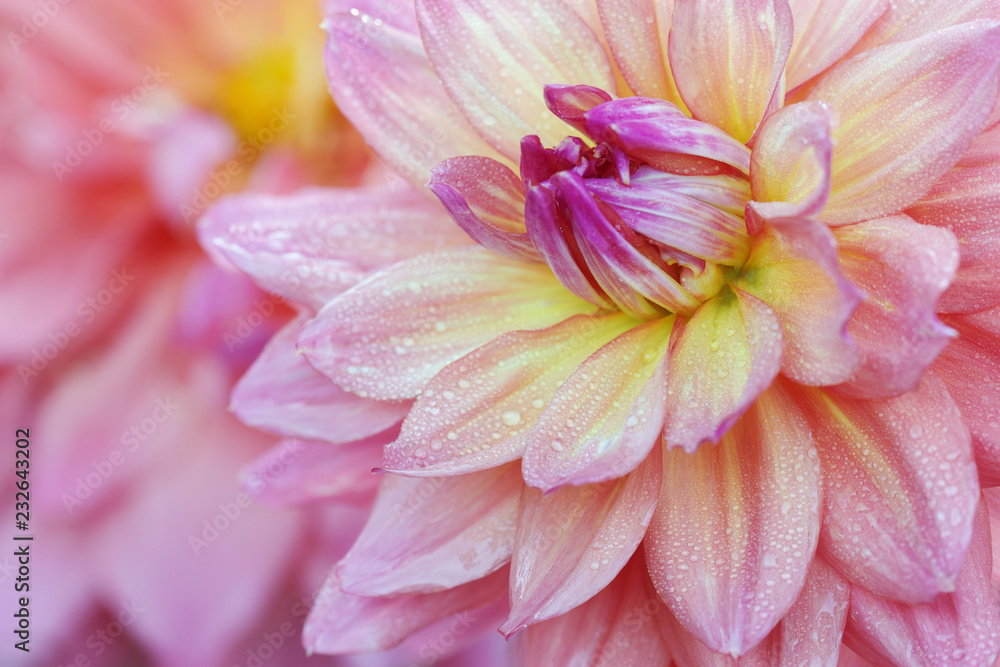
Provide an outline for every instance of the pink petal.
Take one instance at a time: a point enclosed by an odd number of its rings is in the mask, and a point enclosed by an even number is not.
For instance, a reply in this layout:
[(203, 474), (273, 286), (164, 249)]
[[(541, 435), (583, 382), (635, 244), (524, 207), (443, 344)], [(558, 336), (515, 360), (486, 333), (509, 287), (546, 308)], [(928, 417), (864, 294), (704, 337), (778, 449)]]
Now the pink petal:
[(451, 475), (485, 469), (520, 458), (525, 448), (528, 434), (557, 390), (593, 352), (638, 323), (621, 313), (597, 317), (576, 316), (542, 331), (516, 331), (505, 334), (447, 366), (430, 381), (404, 423), (399, 439), (386, 447), (382, 469), (408, 475)]
[(980, 132), (996, 101), (997, 68), (1000, 57), (1000, 25), (989, 22), (978, 22), (944, 29), (912, 41), (889, 45), (841, 63), (823, 78), (807, 99), (828, 103), (836, 120), (832, 138), (836, 148), (833, 155), (830, 198), (821, 218), (835, 226), (895, 213), (919, 200), (959, 159)]
[(499, 7), (485, 0), (417, 0), (417, 12), (427, 52), (448, 92), (475, 128), (500, 152), (513, 159), (519, 158), (521, 137), (537, 134), (546, 145), (556, 145), (567, 133), (567, 127), (547, 109), (543, 97), (543, 85), (548, 84), (584, 84), (610, 91), (615, 89), (614, 79), (603, 48), (592, 30), (576, 12), (561, 0), (509, 0)]
[(356, 595), (382, 596), (409, 593), (426, 593), (452, 588), (483, 577), (499, 569), (510, 560), (514, 544), (519, 502), (523, 486), (517, 465), (512, 464), (482, 472), (448, 478), (416, 479), (385, 475), (367, 523), (351, 549), (337, 566), (337, 576), (344, 591)]
[(307, 653), (333, 654), (358, 653), (387, 650), (399, 644), (412, 634), (449, 615), (486, 606), (504, 596), (509, 571), (505, 568), (487, 577), (449, 590), (425, 594), (402, 595), (390, 597), (365, 597), (353, 596), (341, 591), (334, 574), (328, 578), (306, 621), (303, 633), (303, 640)]
[(306, 328), (299, 340), (299, 347), (315, 367), (347, 390), (379, 400), (395, 400), (414, 397), (436, 373), (461, 356), (509, 331), (544, 329), (575, 315), (593, 311), (593, 306), (575, 297), (558, 282), (547, 267), (513, 261), (478, 247), (425, 255), (381, 271), (328, 304)]
[[(627, 186), (613, 179), (585, 179), (587, 190), (601, 201), (609, 205), (629, 228), (657, 243), (706, 260), (731, 266), (738, 265), (745, 261), (750, 245), (745, 221), (742, 217), (724, 211), (711, 204), (663, 186), (677, 176), (645, 167), (635, 173)], [(706, 176), (702, 179), (725, 177)]]
[(335, 443), (345, 443), (375, 435), (399, 423), (406, 415), (410, 406), (409, 402), (381, 402), (363, 398), (345, 391), (314, 369), (303, 356), (296, 353), (295, 345), (309, 318), (302, 315), (275, 335), (255, 362), (233, 389), (230, 408), (246, 424), (281, 435), (317, 439)]
[(279, 506), (301, 505), (319, 501), (334, 501), (365, 505), (373, 499), (379, 480), (370, 472), (380, 461), (381, 447), (388, 438), (384, 436), (376, 437), (340, 445), (294, 439), (284, 440), (242, 468), (239, 474), (242, 486), (253, 499), (264, 504)]
[(513, 557), (510, 596), (512, 609), (509, 618), (500, 630), (507, 636), (529, 625), (563, 614), (592, 598), (608, 585), (630, 559), (644, 536), (656, 506), (661, 477), (660, 456), (651, 456), (633, 472), (622, 478), (599, 484), (563, 488), (547, 494), (528, 488), (524, 490)]
[[(689, 168), (676, 169), (674, 163), (679, 158), (703, 158), (731, 166), (744, 173), (749, 173), (750, 151), (738, 141), (713, 125), (688, 118), (680, 108), (664, 100), (633, 97), (610, 101), (585, 113), (586, 132), (597, 141), (611, 142), (635, 157), (665, 171), (693, 173)], [(714, 165), (715, 169), (709, 173), (718, 173), (720, 165)]]
[(944, 593), (923, 604), (907, 604), (880, 598), (859, 586), (852, 586), (850, 612), (845, 634), (845, 644), (877, 665), (895, 665), (899, 664), (950, 667), (993, 664), (1000, 648), (998, 592), (991, 582), (992, 553), (990, 527), (985, 503), (981, 503), (975, 514), (973, 535), (964, 564), (955, 581), (954, 592)]
[(692, 454), (676, 449), (665, 450), (663, 486), (657, 510), (644, 545), (650, 573), (658, 592), (688, 631), (713, 650), (737, 656), (746, 653), (770, 632), (792, 605), (803, 586), (819, 533), (820, 505), (820, 468), (807, 422), (786, 393), (775, 386), (759, 397), (752, 407), (716, 445), (705, 445)]
[(961, 258), (955, 279), (942, 297), (938, 312), (975, 312), (990, 309), (1000, 305), (1000, 231), (995, 221), (1000, 217), (1000, 127), (979, 136), (972, 144), (969, 150), (953, 169), (945, 174), (922, 199), (906, 212), (918, 222), (941, 227), (950, 231), (958, 238)]
[(376, 270), (422, 253), (468, 244), (468, 240), (441, 209), (415, 190), (406, 187), (402, 190), (360, 189), (316, 189), (285, 197), (251, 194), (227, 198), (211, 208), (199, 222), (199, 236), (202, 244), (210, 253), (220, 255), (252, 278), (265, 290), (318, 310), (330, 300)]
[(609, 310), (614, 309), (614, 305), (597, 283), (585, 264), (568, 222), (559, 210), (552, 189), (538, 185), (529, 185), (526, 198), (525, 216), (527, 231), (538, 252), (563, 284), (575, 294), (598, 307)]
[(573, 231), (581, 253), (598, 283), (622, 309), (638, 319), (649, 319), (661, 313), (656, 306), (675, 312), (691, 312), (698, 304), (697, 300), (666, 272), (625, 238), (621, 230), (610, 221), (587, 189), (584, 179), (574, 171), (562, 171), (549, 180), (558, 190), (558, 201), (563, 211), (573, 220)]
[(767, 388), (780, 369), (783, 345), (780, 323), (775, 312), (755, 297), (727, 288), (700, 307), (689, 320), (677, 320), (671, 344), (667, 385), (666, 417), (663, 438), (666, 447), (682, 447), (690, 453), (705, 441), (716, 442), (750, 405), (759, 394)]
[(1000, 4), (995, 0), (963, 0), (963, 2), (950, 2), (939, 0), (928, 2), (922, 2), (915, 0), (889, 1), (888, 9), (858, 43), (852, 53), (858, 53), (872, 49), (882, 45), (915, 39), (945, 28), (981, 19), (1000, 20)]
[(848, 324), (848, 332), (860, 351), (861, 364), (853, 378), (840, 388), (851, 395), (872, 398), (894, 396), (913, 388), (926, 368), (954, 335), (935, 315), (937, 300), (952, 279), (959, 260), (957, 242), (948, 231), (914, 223), (909, 217), (900, 215), (835, 229), (835, 236), (840, 248), (840, 263), (846, 277), (867, 295)]
[(832, 234), (820, 223), (803, 218), (782, 226), (781, 232), (767, 225), (755, 239), (750, 258), (733, 284), (736, 288), (761, 300), (774, 311), (781, 324), (784, 350), (780, 371), (797, 382), (809, 385), (831, 385), (845, 381), (856, 371), (859, 360), (858, 351), (846, 331), (848, 321), (860, 302), (861, 296), (840, 270), (837, 260), (837, 246)]
[(544, 89), (544, 98), (547, 106), (551, 112), (575, 129), (581, 132), (585, 132), (585, 113), (601, 104), (612, 101), (612, 96), (603, 90), (591, 86), (579, 85), (545, 84)]
[(672, 317), (664, 317), (631, 329), (599, 349), (586, 360), (561, 385), (539, 418), (537, 424), (526, 436), (526, 447), (522, 467), (525, 482), (546, 492), (567, 484), (578, 485), (614, 479), (630, 472), (645, 459), (656, 443), (662, 430), (665, 408), (667, 364), (666, 352), (674, 322)]
[(956, 406), (940, 381), (928, 375), (914, 391), (882, 402), (847, 399), (835, 393), (799, 388), (797, 398), (809, 417), (823, 465), (825, 519), (818, 552), (853, 583), (880, 595), (907, 602), (921, 602), (952, 588), (970, 538), (972, 518), (979, 491), (968, 431)]
[(324, 59), (331, 90), (338, 107), (376, 152), (398, 173), (415, 185), (420, 186), (427, 182), (433, 166), (445, 158), (460, 155), (494, 155), (494, 151), (472, 128), (449, 97), (431, 66), (419, 36), (388, 24), (372, 29), (372, 17), (359, 12), (355, 15), (345, 10), (330, 14), (324, 23), (328, 36)]
[(636, 95), (667, 100), (679, 106), (683, 106), (667, 58), (667, 46), (674, 0), (597, 0), (600, 16), (611, 50), (620, 69), (629, 86)]
[(748, 652), (737, 659), (715, 652), (689, 633), (673, 614), (667, 611), (657, 615), (657, 619), (678, 664), (684, 667), (802, 667), (803, 665), (837, 667), (842, 647), (841, 640), (848, 614), (850, 585), (821, 559), (813, 559), (804, 584), (795, 602), (772, 632)]
[(767, 219), (816, 215), (822, 211), (829, 197), (831, 160), (833, 150), (830, 135), (830, 112), (823, 104), (811, 102), (790, 105), (769, 116), (761, 126), (752, 151), (750, 172), (753, 201), (750, 206), (760, 217)]
[(946, 324), (958, 331), (958, 337), (944, 349), (932, 368), (935, 375), (943, 381), (962, 414), (963, 420), (970, 430), (980, 482), (983, 486), (1000, 486), (1000, 328), (995, 324), (999, 319), (1000, 311), (995, 310), (969, 316), (954, 316), (945, 318)]
[(891, 4), (889, 0), (789, 0), (794, 26), (794, 38), (786, 69), (788, 89), (793, 89), (822, 72), (846, 55)]
[(528, 667), (549, 667), (556, 665), (670, 665), (670, 653), (661, 636), (654, 621), (655, 614), (662, 613), (662, 604), (649, 589), (641, 556), (637, 555), (608, 586), (590, 600), (563, 615), (527, 628), (524, 634), (518, 663)]
[(444, 161), (435, 167), (428, 187), (437, 195), (458, 226), (480, 245), (511, 258), (527, 261), (541, 261), (525, 231), (524, 213), (525, 201), (524, 187), (521, 181), (506, 165), (485, 157), (455, 157)]
[(721, 128), (741, 142), (748, 143), (766, 113), (782, 106), (784, 92), (783, 70), (792, 44), (792, 16), (787, 0), (719, 0), (707, 3), (699, 0), (675, 0), (669, 43), (670, 64), (681, 96), (696, 118)]

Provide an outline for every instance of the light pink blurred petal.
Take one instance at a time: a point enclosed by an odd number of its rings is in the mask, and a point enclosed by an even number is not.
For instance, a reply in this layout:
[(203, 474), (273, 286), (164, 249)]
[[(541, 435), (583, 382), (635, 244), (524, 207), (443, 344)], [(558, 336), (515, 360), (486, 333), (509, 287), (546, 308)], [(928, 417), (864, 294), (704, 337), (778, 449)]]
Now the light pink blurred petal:
[(846, 398), (834, 392), (796, 388), (797, 399), (809, 418), (823, 465), (824, 522), (818, 552), (853, 583), (880, 595), (910, 603), (922, 602), (952, 588), (971, 535), (972, 519), (979, 492), (969, 433), (956, 406), (942, 383), (928, 374), (912, 392), (884, 401), (865, 401)]
[(353, 596), (341, 591), (334, 574), (327, 580), (307, 619), (303, 634), (303, 642), (307, 653), (346, 654), (386, 650), (398, 645), (412, 634), (449, 615), (486, 606), (504, 597), (509, 571), (505, 568), (487, 577), (450, 589), (433, 593), (380, 597), (367, 597)]
[(620, 313), (596, 317), (576, 316), (552, 327), (538, 331), (513, 331), (499, 337), (447, 366), (430, 381), (404, 422), (400, 438), (386, 447), (382, 469), (408, 475), (450, 475), (480, 470), (517, 459), (524, 451), (529, 434), (559, 388), (592, 353), (638, 323)]
[(329, 303), (305, 329), (298, 343), (312, 365), (343, 387), (362, 396), (385, 400), (396, 400), (415, 397), (438, 371), (467, 353), (509, 331), (544, 329), (575, 315), (594, 311), (594, 307), (578, 298), (561, 285), (544, 265), (522, 263), (477, 247), (425, 255), (393, 266), (376, 274)]
[(835, 233), (843, 272), (865, 295), (848, 324), (847, 330), (861, 354), (861, 364), (852, 378), (840, 389), (851, 395), (870, 398), (890, 397), (910, 390), (916, 385), (925, 369), (954, 336), (954, 332), (942, 324), (936, 316), (938, 298), (951, 282), (959, 261), (958, 245), (951, 232), (917, 223), (902, 215), (836, 228)]
[(834, 116), (831, 196), (820, 218), (837, 226), (896, 213), (920, 199), (959, 159), (982, 129), (997, 100), (997, 68), (1000, 61), (1000, 23), (981, 21), (941, 30), (915, 40), (890, 45), (841, 63), (823, 78), (807, 99), (828, 103)]
[(693, 635), (716, 651), (737, 656), (745, 654), (772, 630), (796, 599), (806, 577), (820, 531), (820, 467), (807, 422), (787, 393), (776, 385), (763, 394), (717, 445), (703, 445), (693, 455), (677, 448), (664, 451), (664, 477), (659, 502), (644, 545), (650, 573), (657, 590), (673, 612)]
[(1000, 649), (1000, 637), (996, 630), (1000, 622), (1000, 593), (991, 581), (992, 556), (990, 526), (986, 505), (983, 501), (975, 513), (973, 535), (964, 564), (955, 580), (953, 592), (943, 593), (923, 604), (907, 604), (881, 598), (860, 586), (852, 586), (850, 612), (845, 634), (845, 643), (878, 666), (911, 665), (950, 667), (993, 664)]
[(511, 574), (511, 614), (500, 631), (507, 636), (525, 627), (567, 612), (591, 599), (607, 586), (631, 558), (643, 537), (657, 503), (661, 477), (660, 456), (651, 456), (634, 471), (623, 478), (599, 484), (562, 488), (548, 494), (526, 487), (522, 496)]
[(668, 46), (670, 64), (681, 96), (696, 118), (721, 128), (743, 143), (749, 142), (764, 116), (782, 105), (785, 87), (783, 72), (792, 42), (792, 16), (787, 0), (719, 0), (705, 3), (698, 0), (675, 0)]
[[(338, 107), (376, 152), (400, 175), (419, 188), (426, 183), (435, 164), (448, 157), (459, 155), (493, 155), (493, 151), (468, 123), (448, 96), (431, 65), (418, 35), (396, 27), (392, 22), (372, 28), (373, 18), (361, 12), (354, 15), (346, 4), (327, 16), (324, 25), (328, 33), (327, 45), (324, 56), (331, 90)], [(401, 14), (412, 12), (404, 3)]]
[(674, 328), (668, 364), (667, 393), (667, 410), (663, 439), (666, 447), (681, 447), (690, 453), (705, 441), (716, 442), (772, 381), (780, 369), (783, 345), (780, 322), (774, 311), (754, 296), (726, 289), (706, 303), (687, 321), (679, 320)]
[(427, 52), (444, 85), (465, 116), (487, 141), (503, 154), (516, 161), (519, 157), (521, 137), (537, 134), (546, 145), (554, 145), (573, 132), (548, 110), (543, 99), (543, 85), (548, 84), (587, 84), (612, 93), (615, 83), (604, 49), (591, 28), (568, 4), (558, 0), (507, 0), (501, 8), (485, 0), (417, 0), (417, 14)]
[(254, 363), (232, 390), (231, 409), (246, 424), (282, 435), (322, 440), (333, 443), (351, 442), (377, 434), (399, 423), (406, 415), (410, 407), (410, 402), (374, 401), (346, 392), (311, 366), (303, 355), (296, 353), (296, 342), (310, 317), (302, 314), (274, 336)]
[(968, 313), (991, 309), (1000, 304), (1000, 230), (995, 221), (1000, 217), (1000, 126), (979, 136), (956, 166), (944, 175), (923, 198), (905, 212), (918, 222), (937, 226), (949, 230), (958, 238), (961, 257), (954, 281), (942, 297), (938, 312)]
[(522, 466), (525, 483), (547, 492), (570, 483), (575, 486), (614, 479), (632, 471), (647, 457), (659, 438), (665, 413), (667, 365), (667, 349), (674, 322), (672, 318), (666, 317), (630, 329), (596, 351), (563, 382), (526, 438), (527, 443)]
[(419, 254), (469, 244), (468, 239), (441, 208), (414, 189), (404, 187), (400, 189), (313, 189), (291, 196), (248, 194), (227, 198), (211, 208), (198, 225), (202, 246), (211, 254), (223, 257), (251, 277), (265, 290), (317, 310), (374, 271)]
[(379, 478), (372, 474), (372, 469), (377, 466), (381, 456), (381, 448), (388, 436), (376, 436), (364, 440), (336, 445), (325, 442), (305, 441), (292, 438), (282, 441), (240, 469), (238, 476), (244, 489), (257, 502), (278, 507), (308, 504), (319, 501), (330, 501), (366, 505), (374, 498)]

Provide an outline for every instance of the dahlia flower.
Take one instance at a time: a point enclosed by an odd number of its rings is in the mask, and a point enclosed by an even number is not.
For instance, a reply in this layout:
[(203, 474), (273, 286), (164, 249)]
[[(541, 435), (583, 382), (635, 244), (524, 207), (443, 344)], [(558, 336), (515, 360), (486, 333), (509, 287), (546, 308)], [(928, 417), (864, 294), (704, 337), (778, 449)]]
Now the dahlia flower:
[[(331, 575), (304, 628), (307, 650), (336, 654), (385, 649), (458, 612), (510, 604), (499, 627), (525, 664), (836, 664), (839, 657), (896, 665), (990, 665), (1000, 649), (1000, 610), (992, 573), (990, 513), (980, 488), (1000, 484), (1000, 246), (1000, 117), (997, 113), (1000, 7), (996, 2), (790, 0), (509, 0), (330, 1), (326, 66), (334, 101), (400, 178), (382, 190), (311, 190), (291, 197), (241, 196), (219, 204), (201, 221), (202, 244), (273, 292), (300, 304), (300, 317), (276, 337), (235, 391), (233, 408), (249, 424), (329, 441), (315, 461), (341, 471), (383, 444), (378, 494), (362, 533)], [(300, 491), (319, 487), (312, 470), (301, 470)]]

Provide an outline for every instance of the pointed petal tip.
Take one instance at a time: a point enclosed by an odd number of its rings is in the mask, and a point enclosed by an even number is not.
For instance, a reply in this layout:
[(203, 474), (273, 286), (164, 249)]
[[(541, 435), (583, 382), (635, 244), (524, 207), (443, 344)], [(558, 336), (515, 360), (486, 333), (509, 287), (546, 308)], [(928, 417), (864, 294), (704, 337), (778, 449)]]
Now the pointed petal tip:
[(508, 641), (515, 635), (528, 627), (527, 623), (521, 620), (513, 621), (511, 616), (497, 631)]

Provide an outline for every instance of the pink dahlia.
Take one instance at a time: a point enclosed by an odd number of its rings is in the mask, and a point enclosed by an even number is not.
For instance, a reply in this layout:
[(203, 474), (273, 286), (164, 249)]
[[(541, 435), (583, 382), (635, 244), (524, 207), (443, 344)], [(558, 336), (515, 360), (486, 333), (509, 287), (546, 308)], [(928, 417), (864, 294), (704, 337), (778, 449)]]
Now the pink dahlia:
[(340, 461), (383, 444), (380, 487), (366, 526), (330, 578), (305, 627), (306, 648), (323, 654), (381, 650), (462, 610), (504, 610), (501, 633), (516, 636), (524, 664), (836, 664), (843, 644), (872, 664), (990, 665), (1000, 649), (1000, 607), (993, 582), (989, 512), (980, 488), (1000, 484), (1000, 128), (997, 114), (1000, 3), (809, 0), (510, 0), (442, 0), (343, 2), (329, 1), (326, 64), (334, 99), (376, 152), (407, 182), (381, 191), (312, 191), (288, 198), (242, 197), (219, 204), (203, 222), (202, 240), (271, 290), (300, 303), (303, 316), (273, 342), (237, 391), (234, 407), (251, 424), (298, 429), (321, 409), (327, 446), (316, 460)]

